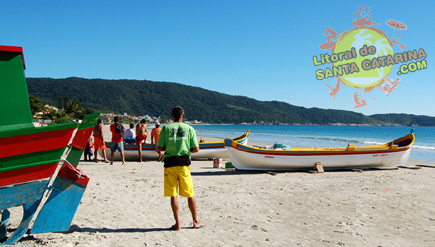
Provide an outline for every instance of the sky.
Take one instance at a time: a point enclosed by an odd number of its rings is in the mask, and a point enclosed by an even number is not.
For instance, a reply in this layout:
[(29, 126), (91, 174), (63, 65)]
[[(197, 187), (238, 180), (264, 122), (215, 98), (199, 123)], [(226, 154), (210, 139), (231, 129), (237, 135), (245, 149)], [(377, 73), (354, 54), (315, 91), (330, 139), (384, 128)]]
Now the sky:
[[(433, 78), (435, 66), (431, 62), (434, 55), (435, 23), (434, 15), (435, 1), (276, 1), (272, 0), (256, 1), (231, 0), (185, 1), (83, 1), (79, 0), (69, 1), (8, 1), (0, 0), (0, 45), (19, 46), (23, 47), (26, 64), (26, 77), (39, 77), (62, 78), (72, 77), (112, 79), (130, 79), (174, 82), (198, 87), (231, 95), (242, 95), (262, 101), (279, 101), (308, 108), (347, 110), (367, 115), (395, 113), (435, 116), (433, 97), (435, 86)], [(405, 50), (393, 45), (394, 54), (409, 51), (423, 49), (425, 53), (426, 68), (405, 74), (397, 74), (403, 64), (409, 65), (412, 61), (395, 64), (388, 77), (393, 80), (401, 78), (396, 88), (388, 96), (377, 87), (363, 96), (366, 105), (356, 108), (355, 94), (362, 95), (364, 90), (342, 84), (334, 99), (328, 86), (335, 88), (337, 81), (337, 76), (321, 80), (316, 79), (316, 71), (332, 68), (332, 64), (314, 65), (313, 56), (320, 58), (321, 54), (332, 54), (332, 50), (321, 49), (320, 44), (327, 42), (325, 32), (328, 26), (339, 34), (353, 29), (354, 14), (362, 4), (367, 8), (359, 12), (366, 15), (369, 7), (372, 22), (380, 24), (371, 26), (383, 31), (388, 38), (400, 36), (400, 43), (406, 45)], [(402, 22), (407, 26), (407, 30), (396, 30), (385, 23), (391, 19)]]

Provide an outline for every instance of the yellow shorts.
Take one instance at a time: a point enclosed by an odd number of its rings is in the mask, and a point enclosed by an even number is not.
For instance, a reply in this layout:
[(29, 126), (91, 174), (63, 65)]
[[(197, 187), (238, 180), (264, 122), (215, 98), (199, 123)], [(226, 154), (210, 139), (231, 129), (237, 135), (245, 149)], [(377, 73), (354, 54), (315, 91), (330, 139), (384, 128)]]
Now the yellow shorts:
[(189, 198), (194, 197), (194, 193), (193, 184), (190, 171), (189, 166), (177, 166), (173, 167), (164, 168), (164, 196), (171, 197), (175, 197), (178, 195), (177, 191), (179, 190), (180, 197), (181, 196)]

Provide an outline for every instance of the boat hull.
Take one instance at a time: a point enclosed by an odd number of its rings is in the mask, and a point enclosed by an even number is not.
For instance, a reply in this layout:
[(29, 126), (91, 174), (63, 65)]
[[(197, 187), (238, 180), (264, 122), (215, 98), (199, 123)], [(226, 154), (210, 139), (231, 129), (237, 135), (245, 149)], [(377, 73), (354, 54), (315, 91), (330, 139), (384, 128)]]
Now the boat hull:
[(55, 171), (61, 156), (73, 133), (77, 126), (74, 122), (73, 124), (66, 124), (62, 126), (53, 128), (51, 126), (32, 129), (29, 130), (27, 135), (7, 137), (0, 138), (0, 188), (6, 186), (14, 186), (12, 185), (43, 179), (50, 178)]
[(405, 165), (408, 160), (410, 153), (410, 149), (401, 152), (389, 153), (384, 152), (380, 153), (354, 154), (345, 154), (339, 155), (335, 154), (325, 155), (312, 155), (308, 156), (288, 155), (284, 156), (267, 154), (254, 154), (241, 151), (237, 151), (232, 148), (229, 148), (230, 158), (233, 166), (241, 170), (280, 170), (303, 169), (310, 169), (318, 162), (320, 162), (324, 168), (344, 168), (371, 167), (396, 166)]
[(411, 145), (406, 146), (402, 148), (397, 148), (391, 149), (386, 146), (375, 148), (370, 148), (366, 150), (356, 150), (328, 151), (280, 151), (255, 148), (237, 144), (226, 138), (225, 145), (228, 150), (232, 164), (236, 168), (240, 170), (284, 170), (307, 169), (311, 169), (315, 164), (320, 162), (324, 168), (358, 168), (381, 167), (398, 166), (405, 165), (409, 158)]
[[(199, 145), (200, 150), (196, 153), (192, 153), (191, 156), (192, 159), (203, 159), (224, 158), (228, 158), (229, 156), (228, 152), (224, 145), (224, 141), (220, 141), (218, 142), (200, 142)], [(142, 144), (142, 159), (154, 160), (158, 160), (158, 154), (155, 150), (155, 144)], [(124, 144), (124, 150), (125, 160), (138, 160), (139, 155), (138, 150), (138, 146), (135, 144)], [(239, 137), (233, 139), (235, 142), (247, 145), (249, 136), (250, 129), (245, 134)], [(111, 143), (106, 141), (106, 154), (109, 158), (111, 154), (110, 146), (111, 148)], [(115, 152), (114, 158), (118, 160), (120, 159), (119, 152)], [(102, 158), (101, 152), (99, 149), (99, 153)]]
[(0, 201), (2, 202), (0, 205), (0, 210), (4, 210), (9, 208), (26, 204), (41, 199), (42, 196), (50, 179), (45, 179), (38, 180), (17, 184), (12, 186), (0, 187)]
[[(191, 159), (205, 159), (222, 158), (229, 157), (228, 152), (224, 146), (222, 141), (222, 145), (220, 146), (209, 148), (211, 147), (202, 148), (200, 145), (200, 151), (196, 153), (192, 153)], [(142, 159), (157, 160), (158, 158), (158, 154), (155, 150), (155, 146), (150, 144), (145, 144), (147, 145), (142, 145)], [(125, 144), (124, 147), (124, 154), (126, 160), (137, 160), (139, 156), (137, 146), (133, 144)], [(111, 143), (106, 143), (106, 153), (109, 158), (111, 154), (110, 146), (111, 148)], [(115, 159), (120, 159), (119, 152), (115, 152)], [(101, 156), (101, 151), (99, 151), (99, 152)]]

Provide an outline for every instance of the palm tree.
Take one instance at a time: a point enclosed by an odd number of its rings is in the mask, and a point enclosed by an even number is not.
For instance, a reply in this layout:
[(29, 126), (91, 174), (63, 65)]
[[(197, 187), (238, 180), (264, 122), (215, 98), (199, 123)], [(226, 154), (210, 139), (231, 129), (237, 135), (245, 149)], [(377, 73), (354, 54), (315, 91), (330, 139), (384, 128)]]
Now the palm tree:
[[(380, 57), (381, 56), (386, 56), (388, 53), (387, 49), (388, 49), (392, 52), (393, 52), (393, 48), (390, 45), (387, 39), (381, 39), (376, 41), (374, 45), (376, 49), (376, 53), (372, 55), (368, 55), (371, 59)], [(379, 77), (384, 77), (384, 66), (381, 66), (381, 68), (376, 68), (376, 69), (378, 73)]]
[(71, 100), (71, 101), (67, 103), (65, 110), (65, 112), (69, 115), (73, 115), (73, 116), (82, 112), (82, 108), (78, 101), (74, 99)]
[(362, 29), (361, 31), (354, 36), (355, 40), (352, 44), (351, 47), (354, 47), (357, 51), (365, 45), (371, 46), (371, 41), (368, 39), (372, 38), (372, 34), (363, 34), (369, 30), (365, 29)]
[[(373, 35), (369, 33), (365, 33), (369, 30), (365, 29), (362, 29), (354, 36), (355, 40), (351, 45), (351, 47), (356, 48), (354, 49), (358, 51), (362, 48), (366, 45), (366, 46), (370, 46), (371, 45), (371, 41), (370, 40), (373, 36)], [(356, 82), (361, 78), (348, 77), (344, 77), (347, 78), (345, 79), (354, 83), (358, 83)]]

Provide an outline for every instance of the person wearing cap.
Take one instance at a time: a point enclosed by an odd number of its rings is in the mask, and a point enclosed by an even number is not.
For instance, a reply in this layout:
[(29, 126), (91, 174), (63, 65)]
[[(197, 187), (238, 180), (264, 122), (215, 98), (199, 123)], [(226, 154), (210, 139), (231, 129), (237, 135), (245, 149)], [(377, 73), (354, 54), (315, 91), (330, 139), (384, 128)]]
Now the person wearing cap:
[(158, 122), (156, 122), (155, 127), (151, 132), (151, 144), (155, 144), (155, 149), (156, 151), (159, 155), (158, 161), (160, 161), (163, 156), (163, 155), (162, 151), (159, 151), (157, 147), (157, 143), (159, 138), (160, 133), (162, 129), (160, 127), (160, 123)]
[(94, 154), (95, 159), (95, 163), (99, 162), (98, 161), (97, 154), (98, 149), (101, 149), (104, 160), (105, 163), (109, 163), (109, 161), (106, 156), (106, 148), (104, 140), (103, 131), (103, 126), (101, 118), (100, 117), (97, 121), (97, 123), (94, 128), (93, 132), (94, 140), (94, 144), (95, 156)]

